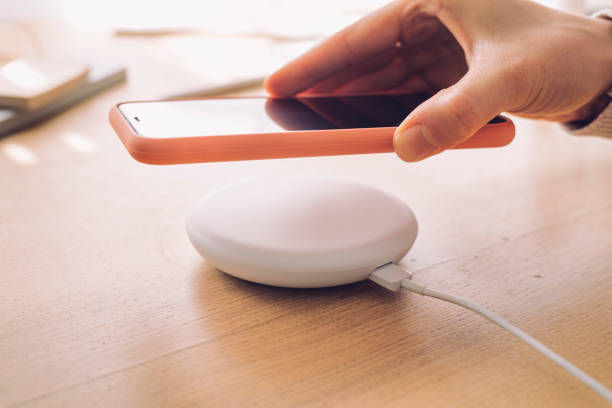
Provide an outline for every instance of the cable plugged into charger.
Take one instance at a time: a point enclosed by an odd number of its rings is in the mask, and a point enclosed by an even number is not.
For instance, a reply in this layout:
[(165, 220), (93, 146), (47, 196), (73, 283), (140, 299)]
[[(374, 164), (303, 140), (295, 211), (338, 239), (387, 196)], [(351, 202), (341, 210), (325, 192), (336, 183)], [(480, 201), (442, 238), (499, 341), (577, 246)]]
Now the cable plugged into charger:
[(375, 269), (368, 278), (374, 282), (385, 288), (395, 292), (402, 288), (420, 295), (432, 297), (461, 306), (478, 314), (491, 321), (525, 342), (547, 358), (560, 366), (601, 396), (612, 405), (612, 392), (592, 377), (537, 340), (492, 312), (485, 309), (464, 299), (432, 289), (412, 281), (412, 275), (409, 271), (394, 263), (389, 263)]

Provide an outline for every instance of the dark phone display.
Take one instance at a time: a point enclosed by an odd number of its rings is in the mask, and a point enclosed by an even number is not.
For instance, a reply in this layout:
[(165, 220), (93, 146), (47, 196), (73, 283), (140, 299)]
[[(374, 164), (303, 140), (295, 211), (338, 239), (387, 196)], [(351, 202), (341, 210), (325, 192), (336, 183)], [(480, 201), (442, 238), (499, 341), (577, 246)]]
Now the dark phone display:
[(428, 97), (421, 95), (385, 95), (383, 96), (355, 96), (333, 97), (287, 98), (270, 98), (266, 105), (266, 114), (286, 130), (313, 130), (359, 128), (390, 127), (396, 127), (403, 121), (408, 114)]
[[(120, 110), (136, 131), (143, 136), (154, 138), (183, 137), (195, 137), (211, 135), (222, 135), (268, 133), (295, 131), (387, 127), (397, 127), (411, 111), (429, 97), (424, 95), (373, 95), (371, 96), (338, 96), (291, 98), (230, 98), (128, 103), (120, 105)], [(491, 123), (496, 123), (503, 120), (496, 118)]]

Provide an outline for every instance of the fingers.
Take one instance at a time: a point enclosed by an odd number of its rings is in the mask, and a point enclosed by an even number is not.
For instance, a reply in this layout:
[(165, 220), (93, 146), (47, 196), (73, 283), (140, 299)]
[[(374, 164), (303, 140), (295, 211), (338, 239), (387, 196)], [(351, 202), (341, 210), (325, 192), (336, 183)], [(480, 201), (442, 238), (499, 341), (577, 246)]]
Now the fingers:
[(392, 50), (385, 51), (363, 62), (353, 66), (336, 74), (331, 76), (326, 79), (321, 81), (306, 91), (306, 93), (317, 94), (328, 94), (332, 92), (345, 84), (363, 76), (371, 72), (375, 72), (391, 62), (397, 57), (397, 49), (390, 49)]
[(486, 76), (474, 69), (467, 73), (458, 83), (447, 89), (439, 92), (421, 105), (407, 117), (397, 129), (394, 136), (394, 148), (399, 157), (406, 161), (417, 161), (456, 145), (472, 136), (491, 119), (503, 110), (504, 101), (503, 97), (504, 93), (499, 84), (492, 77)]
[(347, 83), (336, 89), (336, 93), (355, 94), (374, 91), (383, 91), (388, 89), (392, 89), (403, 83), (407, 80), (407, 72), (406, 65), (403, 59), (397, 58), (385, 66), (378, 70), (362, 76), (354, 80)]
[(400, 25), (400, 14), (397, 9), (401, 6), (401, 2), (393, 2), (337, 33), (325, 41), (289, 63), (269, 77), (266, 81), (265, 86), (268, 92), (274, 95), (293, 95), (310, 88), (321, 81), (350, 67), (360, 63), (394, 46), (399, 37)]
[[(441, 63), (441, 59), (448, 57), (447, 46), (437, 45), (433, 47), (428, 47), (424, 49), (405, 49), (396, 47), (378, 54), (366, 61), (330, 77), (320, 82), (305, 92), (315, 94), (355, 94), (375, 92), (398, 88), (416, 74), (425, 70), (430, 70)], [(449, 69), (455, 65), (453, 62), (448, 63), (444, 62), (442, 65)], [(451, 83), (456, 82), (463, 73)]]

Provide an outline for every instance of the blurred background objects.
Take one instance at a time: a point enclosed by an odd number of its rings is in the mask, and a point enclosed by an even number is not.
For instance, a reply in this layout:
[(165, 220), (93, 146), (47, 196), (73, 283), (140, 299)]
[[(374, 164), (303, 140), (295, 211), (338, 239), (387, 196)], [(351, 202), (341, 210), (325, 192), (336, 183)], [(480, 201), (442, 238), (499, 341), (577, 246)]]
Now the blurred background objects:
[[(129, 72), (129, 79), (124, 91), (125, 97), (136, 99), (217, 95), (249, 89), (262, 93), (261, 85), (264, 77), (286, 62), (309, 48), (316, 42), (385, 4), (386, 0), (312, 0), (307, 2), (294, 0), (227, 0), (222, 2), (209, 0), (111, 0), (103, 1), (63, 0), (22, 0), (0, 2), (0, 62), (21, 58), (78, 60), (87, 63), (93, 72), (108, 73), (89, 80), (98, 82), (107, 77), (113, 79), (90, 91), (72, 95), (72, 105), (123, 79), (120, 69), (125, 66)], [(544, 4), (573, 12), (586, 13), (612, 6), (612, 0), (540, 0)], [(23, 116), (18, 123), (25, 124), (68, 108), (70, 104), (64, 103), (62, 110), (49, 107), (44, 115)], [(3, 120), (8, 118), (14, 121), (18, 112), (4, 109), (0, 113), (0, 135)], [(8, 130), (19, 128), (11, 125)]]

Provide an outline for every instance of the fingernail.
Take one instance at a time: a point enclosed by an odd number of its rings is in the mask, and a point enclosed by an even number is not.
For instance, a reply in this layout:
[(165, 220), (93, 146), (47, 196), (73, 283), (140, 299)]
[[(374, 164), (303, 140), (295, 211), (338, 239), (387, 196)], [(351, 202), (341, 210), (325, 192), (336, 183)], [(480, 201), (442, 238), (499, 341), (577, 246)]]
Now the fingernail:
[(398, 132), (394, 136), (394, 149), (401, 159), (408, 161), (417, 161), (422, 159), (435, 150), (437, 146), (432, 145), (424, 135), (424, 129), (422, 125), (414, 125)]

